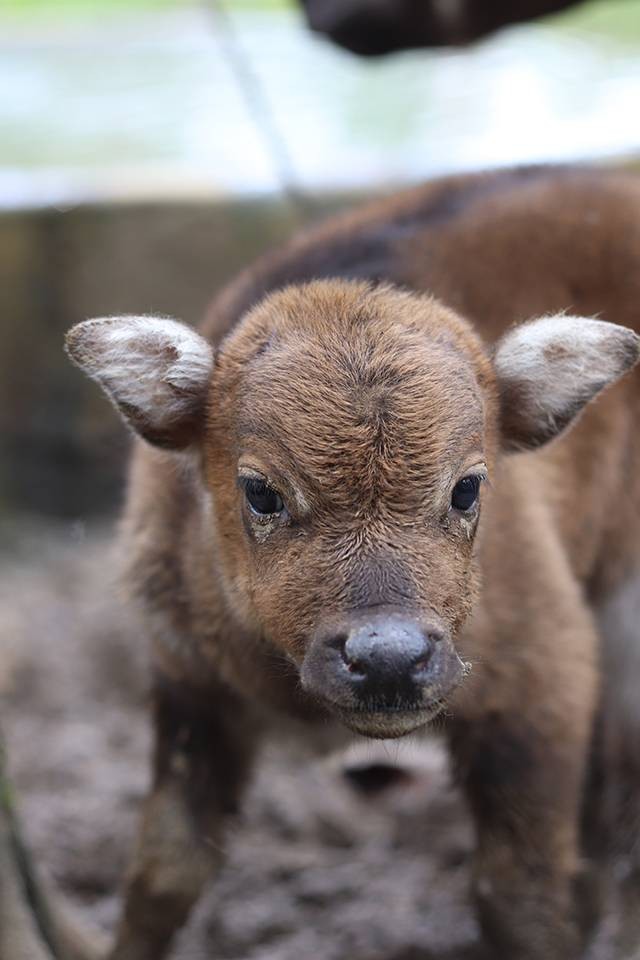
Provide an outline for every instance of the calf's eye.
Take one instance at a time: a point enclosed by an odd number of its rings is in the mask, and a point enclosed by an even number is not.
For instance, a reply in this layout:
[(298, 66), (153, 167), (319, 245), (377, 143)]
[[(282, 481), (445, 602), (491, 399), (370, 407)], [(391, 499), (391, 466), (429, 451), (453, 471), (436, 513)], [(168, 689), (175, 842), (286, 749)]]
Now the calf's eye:
[(243, 483), (245, 495), (250, 508), (254, 514), (261, 517), (281, 514), (284, 508), (284, 503), (277, 491), (270, 486), (264, 481), (257, 478), (246, 478)]
[(454, 509), (463, 512), (468, 512), (475, 504), (478, 498), (481, 479), (478, 475), (473, 475), (462, 478), (455, 486), (452, 493), (451, 504)]

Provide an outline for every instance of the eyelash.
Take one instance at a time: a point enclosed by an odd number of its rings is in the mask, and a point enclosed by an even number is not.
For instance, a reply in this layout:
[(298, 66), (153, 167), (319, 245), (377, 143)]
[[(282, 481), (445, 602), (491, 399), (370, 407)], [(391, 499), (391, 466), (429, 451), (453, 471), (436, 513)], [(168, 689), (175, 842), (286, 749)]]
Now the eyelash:
[(456, 484), (453, 489), (451, 497), (451, 504), (452, 508), (462, 513), (469, 513), (477, 503), (479, 495), (481, 480), (480, 476), (476, 475), (469, 475), (460, 479)]
[(266, 480), (253, 476), (241, 477), (241, 484), (249, 509), (256, 518), (263, 519), (279, 516), (285, 509), (282, 497)]

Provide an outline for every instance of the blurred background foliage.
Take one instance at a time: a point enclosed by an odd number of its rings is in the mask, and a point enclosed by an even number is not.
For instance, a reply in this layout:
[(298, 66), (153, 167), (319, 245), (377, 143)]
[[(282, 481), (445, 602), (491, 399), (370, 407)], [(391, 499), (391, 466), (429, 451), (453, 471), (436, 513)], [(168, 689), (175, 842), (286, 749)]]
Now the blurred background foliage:
[(591, 0), (558, 15), (505, 30), (468, 48), (409, 52), (363, 61), (310, 32), (295, 0), (0, 0), (0, 279), (3, 337), (0, 353), (0, 515), (22, 517), (25, 512), (76, 519), (114, 508), (121, 485), (126, 436), (106, 402), (66, 361), (61, 346), (66, 327), (88, 316), (120, 312), (161, 312), (197, 322), (213, 292), (263, 249), (282, 241), (297, 227), (359, 197), (390, 190), (441, 173), (515, 163), (576, 160), (634, 162), (640, 151), (640, 0)]
[(272, 0), (6, 0), (0, 7), (0, 206), (68, 202), (116, 197), (278, 192), (287, 178), (310, 192), (390, 186), (440, 172), (507, 163), (633, 155), (639, 145), (635, 116), (640, 105), (640, 7), (638, 0), (592, 0), (561, 14), (507, 30), (466, 49), (410, 52), (364, 62), (308, 32), (296, 3)]

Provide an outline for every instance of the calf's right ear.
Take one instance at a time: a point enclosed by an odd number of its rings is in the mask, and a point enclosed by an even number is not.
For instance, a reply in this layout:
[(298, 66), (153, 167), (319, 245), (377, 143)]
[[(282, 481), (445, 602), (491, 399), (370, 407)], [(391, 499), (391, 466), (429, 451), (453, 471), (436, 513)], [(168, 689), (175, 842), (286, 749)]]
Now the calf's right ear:
[(213, 349), (207, 341), (191, 328), (173, 319), (144, 316), (125, 316), (96, 319), (77, 324), (66, 335), (66, 349), (72, 361), (100, 385), (128, 424), (149, 443), (168, 449), (184, 449), (196, 440), (201, 429), (204, 404), (213, 365)]

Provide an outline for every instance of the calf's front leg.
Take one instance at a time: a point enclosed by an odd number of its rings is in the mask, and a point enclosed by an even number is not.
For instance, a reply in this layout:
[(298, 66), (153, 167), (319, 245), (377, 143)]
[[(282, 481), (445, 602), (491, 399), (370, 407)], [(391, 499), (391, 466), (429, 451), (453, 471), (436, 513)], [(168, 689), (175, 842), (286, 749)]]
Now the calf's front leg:
[(566, 676), (566, 687), (558, 675), (521, 692), (506, 710), (494, 709), (471, 721), (458, 721), (453, 725), (451, 743), (455, 764), (470, 804), (478, 836), (474, 870), (474, 892), (484, 941), (499, 960), (573, 960), (581, 955), (585, 927), (578, 921), (578, 893), (584, 880), (579, 851), (579, 820), (585, 770), (593, 718), (595, 679), (588, 666), (583, 665), (584, 687), (576, 686), (576, 676)]
[(144, 805), (137, 846), (129, 873), (122, 918), (110, 960), (160, 960), (166, 953), (176, 932), (186, 921), (203, 888), (219, 863), (224, 822), (227, 817), (236, 813), (241, 793), (249, 772), (255, 744), (255, 731), (239, 700), (226, 690), (210, 690), (205, 698), (201, 692), (175, 686), (161, 679), (154, 688), (155, 749), (152, 787)]

